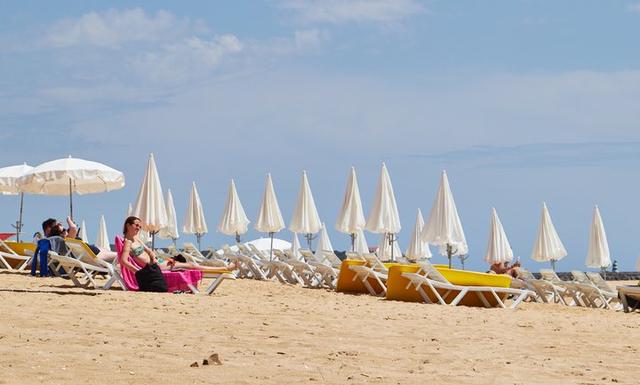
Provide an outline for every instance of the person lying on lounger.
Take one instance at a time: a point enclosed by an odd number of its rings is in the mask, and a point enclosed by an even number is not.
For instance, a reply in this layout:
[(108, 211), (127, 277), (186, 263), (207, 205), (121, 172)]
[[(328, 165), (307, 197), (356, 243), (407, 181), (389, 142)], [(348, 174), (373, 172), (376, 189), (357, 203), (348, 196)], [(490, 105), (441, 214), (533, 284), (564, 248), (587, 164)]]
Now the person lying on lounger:
[(521, 265), (519, 261), (517, 261), (511, 265), (506, 261), (502, 262), (491, 264), (490, 271), (496, 274), (505, 274), (510, 276), (513, 278), (517, 278), (518, 273), (518, 269), (519, 269)]
[[(123, 229), (124, 243), (123, 255), (128, 255), (136, 260), (142, 266), (157, 264), (162, 270), (184, 269), (197, 270), (201, 270), (209, 272), (225, 272), (237, 269), (233, 262), (223, 267), (200, 266), (194, 263), (180, 262), (173, 259), (162, 260), (156, 256), (155, 252), (139, 239), (138, 235), (141, 228), (141, 222), (139, 218), (130, 215), (125, 221)], [(128, 258), (120, 258), (121, 262), (124, 267), (135, 273), (139, 269), (131, 263)]]

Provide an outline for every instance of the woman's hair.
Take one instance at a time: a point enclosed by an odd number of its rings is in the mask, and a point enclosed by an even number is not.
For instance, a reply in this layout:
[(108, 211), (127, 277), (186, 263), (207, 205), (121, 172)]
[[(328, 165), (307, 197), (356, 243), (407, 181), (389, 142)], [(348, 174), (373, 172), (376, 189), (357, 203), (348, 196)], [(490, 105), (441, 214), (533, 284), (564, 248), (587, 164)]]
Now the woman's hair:
[(127, 229), (127, 225), (131, 225), (137, 220), (141, 220), (137, 217), (133, 216), (130, 216), (126, 218), (126, 219), (123, 226), (123, 235), (126, 235)]

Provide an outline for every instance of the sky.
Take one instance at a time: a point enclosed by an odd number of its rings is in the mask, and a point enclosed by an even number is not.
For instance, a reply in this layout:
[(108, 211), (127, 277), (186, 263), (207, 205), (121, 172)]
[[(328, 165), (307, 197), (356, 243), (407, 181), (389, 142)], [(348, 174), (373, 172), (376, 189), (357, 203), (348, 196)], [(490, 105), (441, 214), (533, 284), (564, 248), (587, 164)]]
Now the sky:
[[(640, 53), (633, 38), (640, 35), (640, 1), (581, 0), (430, 1), (409, 0), (121, 1), (62, 0), (54, 2), (0, 0), (0, 142), (0, 167), (26, 162), (31, 165), (69, 156), (102, 162), (125, 173), (127, 187), (110, 193), (74, 196), (74, 218), (85, 220), (89, 238), (96, 238), (99, 216), (104, 213), (111, 237), (120, 232), (128, 204), (136, 199), (149, 154), (154, 153), (163, 189), (172, 191), (181, 227), (192, 181), (196, 181), (210, 230), (202, 244), (218, 247), (234, 240), (215, 231), (232, 177), (248, 216), (254, 223), (262, 195), (266, 173), (271, 173), (286, 223), (292, 215), (303, 169), (307, 171), (321, 219), (328, 225), (334, 249), (346, 249), (349, 237), (333, 230), (351, 165), (356, 168), (366, 216), (371, 206), (382, 161), (386, 163), (394, 188), (403, 229), (397, 236), (403, 250), (407, 249), (418, 207), (428, 217), (442, 171), (446, 169), (470, 249), (467, 267), (484, 271), (491, 207), (497, 210), (515, 253), (532, 271), (548, 266), (529, 260), (540, 221), (542, 202), (546, 202), (557, 230), (569, 254), (558, 265), (559, 270), (584, 269), (594, 204), (601, 209), (612, 255), (622, 271), (634, 270), (640, 247), (636, 241), (640, 155)], [(46, 217), (64, 218), (68, 209), (67, 197), (25, 196), (25, 232), (32, 235)], [(16, 196), (0, 196), (2, 229), (10, 230), (19, 210)], [(378, 244), (379, 236), (367, 232), (369, 245)], [(290, 240), (293, 234), (285, 230), (277, 236)], [(245, 239), (261, 236), (251, 228)], [(182, 235), (180, 241), (195, 241), (192, 235)], [(447, 260), (435, 255), (435, 263)]]

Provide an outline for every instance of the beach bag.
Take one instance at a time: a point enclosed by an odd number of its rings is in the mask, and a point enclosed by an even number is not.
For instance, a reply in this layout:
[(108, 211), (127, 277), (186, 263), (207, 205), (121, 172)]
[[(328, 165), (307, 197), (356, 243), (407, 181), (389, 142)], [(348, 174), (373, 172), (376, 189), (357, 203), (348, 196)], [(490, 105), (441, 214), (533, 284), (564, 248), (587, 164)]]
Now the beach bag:
[(146, 264), (142, 269), (138, 270), (135, 274), (136, 279), (139, 287), (139, 291), (154, 292), (168, 292), (168, 286), (165, 280), (161, 270), (158, 264)]

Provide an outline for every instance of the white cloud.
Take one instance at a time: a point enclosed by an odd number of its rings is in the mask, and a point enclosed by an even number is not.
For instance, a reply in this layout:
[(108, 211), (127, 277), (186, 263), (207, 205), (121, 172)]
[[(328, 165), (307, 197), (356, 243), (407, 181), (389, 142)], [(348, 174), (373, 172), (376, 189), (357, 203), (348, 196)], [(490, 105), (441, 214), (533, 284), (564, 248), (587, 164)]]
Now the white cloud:
[(301, 30), (295, 31), (294, 38), (295, 45), (299, 50), (314, 49), (318, 48), (325, 42), (329, 40), (329, 36), (328, 32), (322, 30), (314, 29), (308, 30)]
[[(169, 12), (161, 10), (152, 15), (139, 8), (120, 10), (113, 9), (105, 12), (89, 12), (77, 18), (68, 18), (55, 23), (48, 31), (44, 39), (45, 46), (56, 47), (91, 46), (115, 48), (130, 42), (148, 42), (159, 41), (170, 36), (175, 36), (186, 32), (189, 28), (189, 21), (177, 19), (174, 15)], [(201, 28), (201, 22), (196, 22), (192, 27), (197, 30)]]
[(292, 12), (302, 21), (307, 22), (332, 23), (336, 24), (352, 22), (368, 22), (393, 23), (425, 11), (425, 6), (416, 0), (282, 0), (278, 3), (281, 8)]
[(141, 53), (131, 61), (132, 68), (143, 79), (157, 83), (178, 84), (201, 76), (205, 76), (217, 67), (224, 56), (241, 52), (244, 46), (235, 35), (222, 35), (209, 40), (205, 40), (195, 37), (188, 38), (178, 43), (167, 45), (156, 51)]
[(634, 3), (636, 4), (631, 4), (628, 6), (628, 10), (631, 12), (633, 12), (640, 13), (640, 3)]

